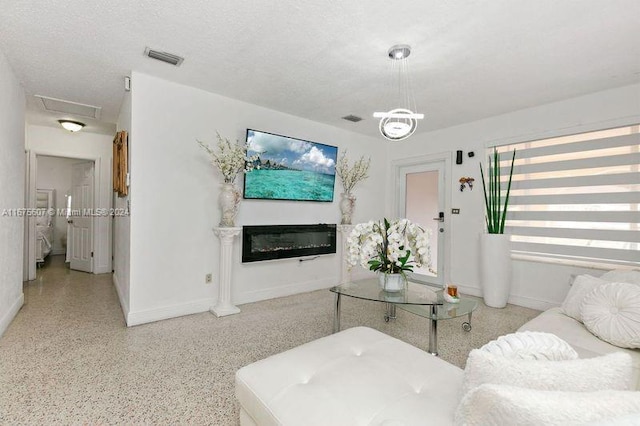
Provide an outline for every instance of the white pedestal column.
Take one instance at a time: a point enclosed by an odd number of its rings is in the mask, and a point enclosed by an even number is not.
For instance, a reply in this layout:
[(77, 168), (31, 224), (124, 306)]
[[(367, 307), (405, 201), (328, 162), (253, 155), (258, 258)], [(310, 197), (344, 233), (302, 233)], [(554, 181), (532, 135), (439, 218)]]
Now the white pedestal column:
[(347, 260), (347, 240), (349, 236), (355, 225), (338, 225), (337, 227), (339, 232), (341, 235), (341, 259), (340, 280), (340, 284), (344, 284), (351, 281), (351, 272), (348, 265)]
[(214, 234), (220, 238), (220, 257), (219, 268), (220, 272), (219, 281), (219, 292), (217, 304), (209, 310), (218, 317), (239, 313), (240, 309), (235, 306), (231, 303), (231, 282), (233, 254), (233, 246), (235, 237), (241, 232), (242, 227), (218, 227), (214, 228)]

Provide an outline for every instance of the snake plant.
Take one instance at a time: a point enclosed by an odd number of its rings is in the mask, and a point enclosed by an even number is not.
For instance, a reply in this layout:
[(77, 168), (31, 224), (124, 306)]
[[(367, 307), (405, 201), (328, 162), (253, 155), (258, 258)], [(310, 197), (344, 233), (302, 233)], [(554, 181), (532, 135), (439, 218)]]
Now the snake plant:
[(481, 163), (480, 168), (484, 193), (485, 205), (486, 212), (485, 216), (487, 228), (487, 232), (491, 234), (503, 234), (504, 230), (512, 179), (514, 163), (516, 152), (514, 149), (511, 161), (508, 184), (503, 203), (502, 198), (502, 193), (500, 163), (500, 155), (494, 146), (493, 154), (489, 158), (488, 167), (487, 186), (484, 173)]

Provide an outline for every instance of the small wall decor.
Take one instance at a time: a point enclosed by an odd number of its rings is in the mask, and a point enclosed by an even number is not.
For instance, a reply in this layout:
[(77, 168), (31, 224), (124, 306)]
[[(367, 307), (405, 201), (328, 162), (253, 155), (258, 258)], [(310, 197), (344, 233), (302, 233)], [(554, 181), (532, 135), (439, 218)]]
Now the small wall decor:
[(113, 188), (116, 193), (117, 191), (118, 196), (123, 197), (128, 194), (128, 189), (126, 179), (128, 171), (128, 136), (126, 130), (117, 132), (113, 141)]
[(460, 185), (460, 190), (462, 193), (467, 185), (471, 191), (473, 188), (473, 183), (475, 179), (471, 177), (462, 177), (459, 179)]

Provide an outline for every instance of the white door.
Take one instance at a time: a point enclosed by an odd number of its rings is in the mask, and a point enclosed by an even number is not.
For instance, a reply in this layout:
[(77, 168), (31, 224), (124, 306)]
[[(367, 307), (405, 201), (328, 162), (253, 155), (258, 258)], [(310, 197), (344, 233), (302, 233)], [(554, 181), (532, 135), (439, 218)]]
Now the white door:
[(445, 162), (440, 160), (417, 165), (400, 166), (398, 175), (400, 183), (399, 217), (404, 217), (426, 229), (431, 230), (430, 250), (431, 256), (431, 265), (424, 265), (420, 268), (415, 268), (411, 279), (438, 285), (444, 285), (444, 270), (445, 260), (444, 239), (446, 230), (445, 215)]
[(70, 237), (68, 243), (68, 248), (70, 251), (70, 269), (87, 272), (93, 272), (93, 234), (92, 230), (93, 224), (92, 214), (94, 205), (93, 189), (94, 177), (94, 162), (83, 162), (72, 165), (72, 172), (71, 209), (71, 214), (68, 220), (70, 227), (69, 231)]

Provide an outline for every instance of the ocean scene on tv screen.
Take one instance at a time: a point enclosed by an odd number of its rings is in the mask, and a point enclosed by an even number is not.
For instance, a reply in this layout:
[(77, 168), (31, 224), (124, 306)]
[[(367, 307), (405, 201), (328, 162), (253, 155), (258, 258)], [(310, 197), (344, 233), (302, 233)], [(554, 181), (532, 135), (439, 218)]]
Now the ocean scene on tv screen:
[(248, 156), (253, 159), (253, 170), (245, 174), (244, 198), (313, 201), (324, 201), (329, 202), (333, 200), (335, 176), (335, 166), (337, 159), (337, 147), (251, 130), (247, 130)]

